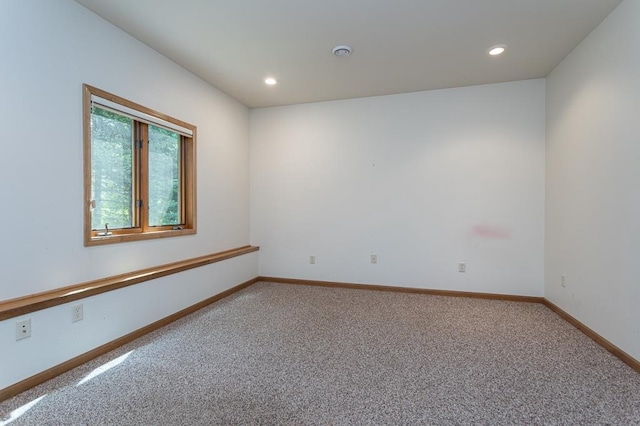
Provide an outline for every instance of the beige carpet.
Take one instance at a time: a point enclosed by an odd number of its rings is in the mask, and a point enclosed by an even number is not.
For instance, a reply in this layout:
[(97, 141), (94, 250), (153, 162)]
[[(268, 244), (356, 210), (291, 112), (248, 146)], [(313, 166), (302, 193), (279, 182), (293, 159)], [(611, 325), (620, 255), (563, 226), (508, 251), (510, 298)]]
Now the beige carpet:
[(25, 425), (109, 425), (310, 424), (562, 424), (640, 424), (640, 376), (545, 307), (537, 304), (263, 283), (259, 283), (175, 323), (14, 398), (0, 404), (0, 424)]

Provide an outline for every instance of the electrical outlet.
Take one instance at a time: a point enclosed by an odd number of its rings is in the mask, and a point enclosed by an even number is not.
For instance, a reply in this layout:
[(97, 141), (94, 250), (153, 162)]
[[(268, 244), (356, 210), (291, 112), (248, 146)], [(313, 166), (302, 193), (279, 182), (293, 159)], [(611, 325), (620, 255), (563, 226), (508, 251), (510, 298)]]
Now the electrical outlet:
[(31, 322), (30, 318), (22, 320), (16, 322), (16, 341), (31, 337)]
[(466, 269), (467, 265), (466, 262), (460, 262), (458, 265), (458, 272), (462, 273), (466, 273)]
[(560, 281), (561, 286), (564, 288), (566, 288), (566, 278), (565, 274), (561, 274)]
[(371, 262), (372, 264), (376, 264), (378, 259), (377, 260), (377, 255), (373, 254), (371, 256)]
[(72, 308), (72, 322), (77, 322), (82, 320), (83, 318), (83, 305), (81, 304), (77, 304), (79, 305), (74, 305)]
[(311, 255), (309, 259), (310, 259), (310, 264), (315, 264), (316, 262), (316, 256)]

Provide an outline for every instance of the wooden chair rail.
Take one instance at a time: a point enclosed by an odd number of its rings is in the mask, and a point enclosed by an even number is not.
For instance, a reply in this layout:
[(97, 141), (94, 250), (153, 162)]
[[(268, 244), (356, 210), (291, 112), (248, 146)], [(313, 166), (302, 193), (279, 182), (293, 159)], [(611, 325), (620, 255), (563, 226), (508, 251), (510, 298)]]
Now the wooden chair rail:
[(258, 251), (260, 247), (252, 246), (245, 246), (237, 248), (194, 258), (157, 266), (115, 276), (100, 279), (64, 287), (9, 300), (0, 301), (0, 321), (27, 314), (40, 310), (125, 287), (191, 269), (225, 260), (253, 252)]

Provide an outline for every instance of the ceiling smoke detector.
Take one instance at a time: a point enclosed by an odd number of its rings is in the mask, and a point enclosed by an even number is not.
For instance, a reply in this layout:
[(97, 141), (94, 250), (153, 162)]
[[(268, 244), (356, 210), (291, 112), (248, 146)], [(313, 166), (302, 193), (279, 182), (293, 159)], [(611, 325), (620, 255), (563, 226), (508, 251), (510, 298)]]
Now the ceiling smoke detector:
[(339, 45), (334, 47), (332, 51), (335, 56), (340, 57), (347, 57), (351, 55), (352, 50), (349, 46), (343, 45)]

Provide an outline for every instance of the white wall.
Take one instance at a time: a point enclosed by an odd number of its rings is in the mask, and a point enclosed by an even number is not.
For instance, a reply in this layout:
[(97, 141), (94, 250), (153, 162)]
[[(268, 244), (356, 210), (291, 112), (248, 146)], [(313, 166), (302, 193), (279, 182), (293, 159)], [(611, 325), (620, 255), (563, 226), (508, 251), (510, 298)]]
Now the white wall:
[[(640, 45), (640, 1), (626, 0), (552, 72), (547, 80), (547, 173), (545, 273), (545, 297), (634, 357), (640, 359), (640, 275), (638, 267), (640, 248), (640, 134), (640, 57), (638, 49)], [(560, 285), (560, 274), (566, 274), (566, 288)]]
[[(544, 113), (544, 79), (518, 82), (378, 97), (251, 110), (251, 242), (260, 246), (260, 274), (265, 276), (541, 296), (543, 288), (545, 118)], [(468, 262), (467, 274), (456, 272), (460, 261)], [(370, 254), (378, 254), (378, 264), (370, 264)], [(309, 265), (309, 255), (316, 255), (317, 264)]]
[[(71, 0), (39, 1), (3, 0), (0, 4), (0, 116), (2, 131), (0, 161), (0, 222), (3, 226), (0, 241), (0, 300), (12, 298), (249, 244), (249, 184), (248, 109)], [(198, 234), (193, 236), (92, 247), (83, 247), (82, 82), (90, 84), (198, 126), (197, 156), (198, 212)], [(32, 314), (33, 338), (15, 342), (15, 318), (0, 323), (0, 389), (233, 286), (256, 276), (258, 255), (254, 253), (242, 257), (85, 300), (85, 321), (71, 325), (70, 307), (65, 305)]]

